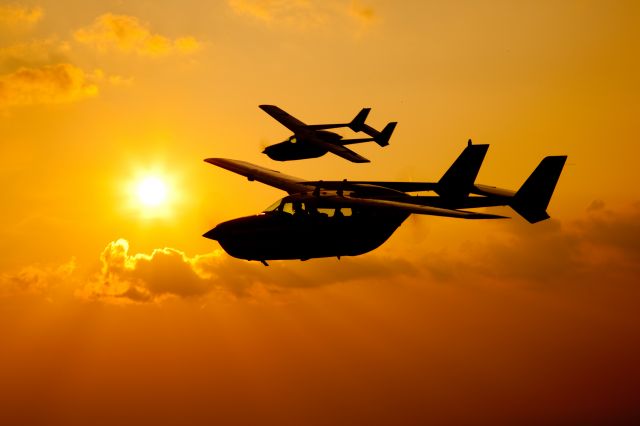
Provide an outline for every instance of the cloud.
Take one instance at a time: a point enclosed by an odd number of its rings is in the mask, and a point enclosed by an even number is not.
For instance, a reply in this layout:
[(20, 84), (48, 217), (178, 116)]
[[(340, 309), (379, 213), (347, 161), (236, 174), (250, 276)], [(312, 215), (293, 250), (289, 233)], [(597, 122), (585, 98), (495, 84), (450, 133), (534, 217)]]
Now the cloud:
[(265, 22), (289, 20), (292, 22), (298, 22), (303, 25), (316, 24), (320, 23), (324, 20), (324, 16), (317, 4), (303, 0), (228, 0), (229, 6), (238, 14), (252, 17)]
[(81, 43), (93, 46), (101, 51), (113, 50), (128, 53), (133, 53), (146, 56), (163, 56), (175, 53), (190, 54), (200, 49), (201, 44), (196, 38), (189, 36), (172, 39), (159, 34), (152, 33), (148, 25), (140, 21), (135, 16), (119, 15), (108, 13), (97, 17), (90, 26), (77, 30), (74, 34), (75, 39)]
[(596, 211), (601, 210), (605, 207), (605, 203), (601, 200), (595, 200), (590, 203), (591, 204), (587, 207), (587, 211)]
[(0, 70), (5, 71), (14, 71), (21, 67), (36, 67), (58, 63), (68, 62), (68, 58), (70, 51), (70, 46), (68, 43), (59, 41), (56, 37), (52, 37), (46, 39), (36, 40), (0, 47)]
[(9, 74), (0, 75), (0, 107), (40, 104), (67, 103), (95, 96), (99, 93), (98, 87), (93, 81), (93, 76), (82, 69), (68, 63), (54, 64), (40, 67), (23, 67)]
[(505, 222), (501, 232), (491, 233), (491, 240), (465, 245), (464, 249), (446, 253), (421, 253), (425, 267), (433, 277), (444, 282), (469, 282), (487, 279), (496, 283), (520, 284), (532, 289), (547, 289), (560, 285), (576, 286), (585, 285), (633, 286), (640, 275), (640, 205), (614, 211), (605, 209), (603, 202), (599, 201), (597, 209), (589, 208), (586, 215), (576, 222), (564, 223), (553, 219), (534, 225), (530, 225), (520, 220)]
[(578, 222), (578, 231), (583, 234), (586, 242), (591, 249), (599, 248), (611, 250), (613, 255), (631, 265), (640, 267), (640, 203), (635, 203), (626, 211), (613, 211), (606, 208), (604, 202), (599, 202), (595, 211), (590, 205), (588, 219)]
[(237, 296), (243, 296), (250, 295), (257, 287), (272, 293), (278, 293), (285, 290), (317, 287), (336, 284), (373, 279), (385, 280), (392, 277), (405, 276), (410, 276), (417, 273), (418, 269), (403, 259), (385, 257), (374, 254), (355, 258), (349, 257), (338, 260), (334, 258), (314, 259), (307, 262), (293, 261), (279, 261), (270, 262), (270, 267), (264, 267), (258, 263), (234, 259), (224, 254), (214, 257), (204, 258), (198, 265), (201, 270), (217, 278), (219, 287)]
[(247, 15), (263, 21), (270, 21), (274, 19), (274, 16), (278, 9), (283, 8), (287, 3), (294, 4), (297, 2), (275, 2), (268, 0), (228, 0), (229, 6), (237, 13), (241, 15)]
[(214, 283), (208, 275), (200, 273), (196, 266), (201, 257), (190, 258), (180, 251), (170, 248), (156, 249), (150, 254), (129, 254), (129, 243), (125, 240), (122, 239), (109, 243), (100, 256), (101, 266), (101, 271), (99, 275), (78, 291), (79, 296), (90, 299), (104, 299), (114, 301), (123, 301), (146, 302), (163, 299), (168, 296), (193, 297), (204, 295), (214, 288)]
[(34, 265), (26, 267), (13, 274), (4, 274), (0, 275), (0, 297), (4, 297), (19, 294), (43, 295), (48, 296), (55, 290), (62, 285), (69, 282), (72, 278), (76, 269), (76, 262), (73, 258), (68, 262), (54, 267)]
[(296, 290), (353, 282), (400, 282), (407, 280), (423, 284), (428, 283), (452, 286), (487, 285), (527, 288), (533, 290), (592, 288), (604, 293), (634, 289), (640, 291), (636, 281), (640, 271), (640, 205), (635, 205), (630, 209), (612, 211), (604, 208), (595, 214), (590, 212), (581, 220), (567, 225), (551, 220), (532, 226), (521, 221), (506, 222), (501, 233), (490, 232), (494, 240), (473, 244), (466, 244), (463, 250), (437, 251), (426, 247), (407, 258), (392, 257), (377, 253), (351, 258), (314, 259), (306, 262), (292, 261), (273, 261), (268, 268), (258, 263), (235, 259), (219, 250), (212, 253), (190, 256), (175, 248), (158, 248), (149, 253), (131, 253), (128, 241), (121, 239), (108, 243), (99, 257), (100, 270), (84, 276), (79, 275), (74, 261), (55, 267), (27, 267), (15, 274), (0, 276), (0, 295), (21, 292), (50, 295), (52, 289), (67, 281), (75, 283), (73, 292), (79, 299), (121, 303), (151, 303), (173, 298), (196, 300), (211, 296), (233, 299), (272, 296)]
[(381, 258), (373, 256), (365, 259), (319, 260), (312, 262), (275, 262), (268, 268), (258, 263), (234, 259), (219, 251), (190, 257), (180, 250), (169, 248), (156, 249), (150, 254), (131, 254), (127, 240), (120, 239), (109, 243), (100, 256), (101, 272), (76, 293), (80, 298), (118, 302), (147, 302), (160, 301), (169, 297), (198, 298), (214, 292), (233, 297), (248, 297), (257, 292), (278, 293), (296, 288), (315, 287), (351, 281), (411, 274), (416, 270), (403, 260)]
[(355, 20), (361, 24), (369, 24), (375, 19), (376, 15), (373, 9), (356, 1), (333, 0), (325, 1), (303, 0), (228, 0), (229, 6), (239, 15), (251, 17), (267, 25), (277, 24), (279, 28), (283, 26), (300, 30), (312, 29), (330, 25), (335, 29), (335, 24), (341, 21), (346, 25)]
[(353, 0), (350, 4), (349, 9), (350, 15), (363, 24), (369, 24), (376, 19), (376, 14), (373, 8), (370, 7), (363, 4), (358, 1)]
[(0, 28), (15, 30), (31, 29), (35, 25), (43, 18), (43, 9), (39, 7), (27, 7), (13, 4), (15, 5), (0, 5)]

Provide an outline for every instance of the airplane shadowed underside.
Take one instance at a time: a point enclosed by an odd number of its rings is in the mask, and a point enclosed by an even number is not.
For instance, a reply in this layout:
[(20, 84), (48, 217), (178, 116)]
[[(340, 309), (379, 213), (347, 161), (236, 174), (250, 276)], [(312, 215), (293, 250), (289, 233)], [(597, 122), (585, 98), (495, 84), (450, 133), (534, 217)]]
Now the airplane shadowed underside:
[[(489, 145), (473, 145), (470, 140), (468, 145), (438, 182), (326, 181), (307, 181), (242, 161), (212, 157), (204, 161), (249, 178), (285, 191), (289, 194), (261, 213), (224, 222), (207, 232), (202, 236), (218, 241), (226, 252), (236, 258), (260, 261), (266, 264), (267, 260), (354, 256), (369, 252), (384, 243), (411, 213), (467, 219), (497, 219), (503, 216), (466, 210), (476, 208), (508, 205), (531, 224), (549, 218), (546, 210), (566, 160), (567, 156), (549, 156), (544, 158), (517, 192), (474, 183)], [(431, 195), (410, 195), (426, 192)]]
[[(350, 123), (307, 125), (276, 106), (270, 105), (260, 105), (259, 107), (294, 133), (285, 141), (266, 147), (263, 152), (272, 159), (278, 161), (287, 161), (320, 157), (329, 152), (356, 163), (364, 163), (370, 161), (346, 147), (346, 145), (373, 141), (382, 147), (387, 146), (397, 123), (391, 122), (380, 132), (364, 123), (371, 109), (363, 108)], [(328, 131), (334, 128), (349, 128), (355, 132), (363, 132), (371, 137), (355, 139), (342, 139), (341, 135)]]

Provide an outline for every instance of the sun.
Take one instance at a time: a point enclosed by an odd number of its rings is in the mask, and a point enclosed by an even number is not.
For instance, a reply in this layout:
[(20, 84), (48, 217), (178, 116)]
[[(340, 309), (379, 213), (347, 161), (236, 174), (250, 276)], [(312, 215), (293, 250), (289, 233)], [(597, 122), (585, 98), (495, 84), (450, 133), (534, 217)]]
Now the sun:
[(175, 189), (172, 183), (165, 176), (156, 173), (150, 174), (143, 173), (129, 183), (129, 206), (140, 215), (143, 219), (155, 219), (166, 218), (171, 217), (172, 205), (175, 201)]
[(157, 207), (163, 205), (167, 199), (167, 186), (163, 180), (157, 177), (147, 177), (140, 180), (137, 185), (136, 191), (139, 202), (146, 207)]
[(136, 165), (129, 176), (120, 182), (120, 192), (122, 196), (122, 210), (125, 215), (132, 218), (137, 217), (145, 221), (169, 220), (174, 219), (179, 206), (185, 202), (185, 195), (180, 191), (182, 178), (181, 174), (168, 170), (160, 165), (144, 166)]

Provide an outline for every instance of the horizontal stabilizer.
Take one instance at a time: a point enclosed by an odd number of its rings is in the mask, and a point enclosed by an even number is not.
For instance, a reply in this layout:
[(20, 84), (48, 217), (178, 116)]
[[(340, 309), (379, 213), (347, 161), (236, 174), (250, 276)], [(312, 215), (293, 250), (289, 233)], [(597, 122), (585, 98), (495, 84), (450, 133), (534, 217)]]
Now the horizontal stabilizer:
[(436, 192), (445, 200), (453, 202), (458, 202), (467, 197), (474, 188), (474, 183), (486, 154), (489, 146), (488, 144), (472, 144), (470, 139), (468, 145), (438, 182)]
[(516, 193), (511, 204), (513, 209), (530, 223), (535, 223), (549, 218), (550, 217), (546, 211), (567, 158), (567, 156), (548, 156), (543, 159), (534, 171)]

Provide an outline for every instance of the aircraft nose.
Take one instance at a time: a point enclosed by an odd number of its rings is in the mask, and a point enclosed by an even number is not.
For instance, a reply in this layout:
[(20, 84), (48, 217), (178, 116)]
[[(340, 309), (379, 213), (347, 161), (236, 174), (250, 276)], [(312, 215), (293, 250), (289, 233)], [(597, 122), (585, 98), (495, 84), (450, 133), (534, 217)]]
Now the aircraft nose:
[(217, 226), (203, 234), (203, 237), (214, 240), (219, 240), (221, 236), (222, 232), (220, 228), (220, 226)]

